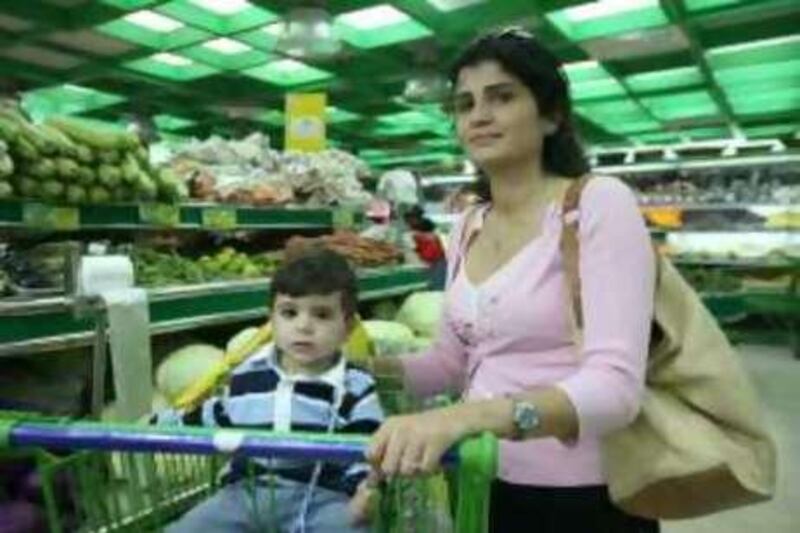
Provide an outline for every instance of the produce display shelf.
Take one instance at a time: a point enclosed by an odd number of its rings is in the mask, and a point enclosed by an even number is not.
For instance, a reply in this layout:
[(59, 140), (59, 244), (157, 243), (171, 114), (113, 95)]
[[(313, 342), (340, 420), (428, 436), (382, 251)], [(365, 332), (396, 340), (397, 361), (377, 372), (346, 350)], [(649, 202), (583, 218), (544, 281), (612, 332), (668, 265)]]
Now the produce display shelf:
[(768, 269), (773, 270), (796, 269), (800, 269), (800, 259), (771, 260), (759, 258), (749, 259), (704, 258), (689, 258), (675, 257), (670, 260), (677, 266), (703, 266), (733, 268), (750, 269)]
[[(154, 335), (214, 325), (239, 322), (267, 317), (266, 302), (271, 282), (267, 279), (216, 283), (148, 290), (151, 330)], [(99, 301), (80, 303), (68, 296), (27, 301), (0, 301), (0, 356), (11, 356), (67, 348), (92, 345), (95, 337), (95, 316), (104, 309)], [(359, 294), (361, 302), (403, 295), (425, 289), (429, 283), (425, 268), (410, 266), (399, 266), (363, 270), (359, 272)], [(82, 313), (75, 313), (77, 305), (82, 309)]]
[(178, 205), (156, 204), (117, 204), (66, 206), (51, 205), (34, 202), (7, 200), (0, 202), (0, 228), (15, 228), (28, 230), (73, 231), (84, 229), (162, 229), (167, 228), (209, 230), (219, 231), (243, 229), (326, 229), (351, 226), (359, 221), (361, 213), (343, 208), (313, 208), (298, 206), (265, 207), (237, 206), (222, 204), (192, 203)]
[(774, 228), (769, 228), (761, 226), (747, 227), (734, 227), (723, 228), (696, 228), (690, 227), (668, 228), (648, 227), (649, 231), (654, 234), (683, 233), (729, 233), (733, 234), (738, 233), (771, 233), (791, 235), (800, 234), (800, 228), (796, 227)]

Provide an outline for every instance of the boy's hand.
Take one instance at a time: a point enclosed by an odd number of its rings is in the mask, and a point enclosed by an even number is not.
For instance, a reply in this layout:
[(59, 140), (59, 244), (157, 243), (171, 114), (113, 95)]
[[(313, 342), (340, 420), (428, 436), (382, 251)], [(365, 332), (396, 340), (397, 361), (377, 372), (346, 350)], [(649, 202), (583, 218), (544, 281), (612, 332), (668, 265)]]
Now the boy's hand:
[(352, 526), (360, 526), (367, 525), (370, 521), (372, 515), (377, 506), (380, 495), (379, 489), (380, 483), (380, 479), (375, 471), (371, 471), (365, 479), (359, 484), (355, 494), (354, 494), (349, 503), (349, 510)]

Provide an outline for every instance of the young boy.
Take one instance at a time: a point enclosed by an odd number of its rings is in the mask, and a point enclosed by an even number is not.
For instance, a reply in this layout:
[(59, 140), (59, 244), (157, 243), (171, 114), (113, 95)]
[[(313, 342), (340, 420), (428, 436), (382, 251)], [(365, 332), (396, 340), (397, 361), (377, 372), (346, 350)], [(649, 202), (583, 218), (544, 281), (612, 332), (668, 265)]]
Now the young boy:
[[(293, 431), (372, 433), (384, 419), (372, 376), (346, 361), (340, 351), (354, 324), (357, 302), (357, 280), (347, 262), (336, 253), (316, 250), (289, 260), (276, 273), (272, 282), (272, 318), (275, 343), (266, 346), (235, 368), (224, 394), (207, 399), (199, 408), (187, 412), (171, 410), (157, 415), (157, 423)], [(285, 459), (249, 459), (242, 457), (233, 460), (222, 477), (223, 487), (218, 493), (190, 511), (165, 531), (172, 533), (270, 531), (309, 532), (365, 531), (370, 498), (374, 495), (368, 465), (364, 463), (344, 465)], [(253, 470), (257, 476), (254, 491), (245, 478)]]

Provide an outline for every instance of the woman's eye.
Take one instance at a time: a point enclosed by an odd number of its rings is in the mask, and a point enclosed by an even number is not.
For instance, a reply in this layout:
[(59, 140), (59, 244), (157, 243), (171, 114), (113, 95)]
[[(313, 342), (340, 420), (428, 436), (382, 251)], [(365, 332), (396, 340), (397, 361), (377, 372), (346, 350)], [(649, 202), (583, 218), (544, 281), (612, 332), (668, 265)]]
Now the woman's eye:
[(280, 316), (283, 318), (291, 319), (297, 316), (297, 312), (295, 310), (291, 309), (284, 309), (280, 311)]
[(458, 114), (462, 114), (468, 112), (472, 108), (473, 104), (471, 100), (463, 99), (457, 100), (453, 103), (453, 110)]
[(331, 318), (331, 313), (328, 311), (319, 311), (315, 313), (315, 317), (320, 320), (327, 320)]

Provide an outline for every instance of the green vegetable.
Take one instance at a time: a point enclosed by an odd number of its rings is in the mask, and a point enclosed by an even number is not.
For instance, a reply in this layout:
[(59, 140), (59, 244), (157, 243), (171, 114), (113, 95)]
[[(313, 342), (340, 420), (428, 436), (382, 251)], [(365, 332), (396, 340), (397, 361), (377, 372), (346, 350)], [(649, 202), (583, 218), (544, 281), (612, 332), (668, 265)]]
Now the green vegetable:
[(139, 145), (133, 152), (136, 158), (141, 165), (145, 166), (149, 165), (149, 156), (148, 151), (146, 147)]
[(41, 185), (42, 191), (42, 195), (45, 199), (53, 201), (60, 200), (65, 191), (65, 187), (64, 184), (57, 181), (49, 180), (51, 181), (47, 181)]
[(157, 199), (158, 193), (158, 188), (154, 181), (144, 172), (140, 172), (137, 184), (137, 189), (142, 199), (153, 201)]
[(14, 193), (14, 190), (11, 184), (7, 182), (0, 182), (0, 199), (7, 199), (12, 197)]
[(188, 198), (188, 188), (170, 169), (163, 169), (159, 172), (158, 189), (160, 199), (167, 202), (178, 202), (184, 199)]
[(14, 165), (13, 161), (9, 155), (5, 154), (0, 154), (0, 178), (11, 176), (14, 172)]
[(220, 364), (225, 353), (218, 348), (210, 345), (195, 344), (184, 347), (170, 354), (158, 367), (156, 371), (156, 389), (166, 397), (168, 401), (173, 402), (185, 391), (198, 380), (204, 377), (211, 370)]
[(70, 181), (75, 181), (79, 180), (80, 172), (80, 168), (76, 162), (67, 158), (59, 158), (56, 160), (57, 174), (64, 179)]
[(28, 172), (34, 177), (45, 179), (47, 179), (55, 177), (57, 172), (57, 167), (55, 162), (50, 159), (40, 159), (28, 167)]
[(110, 189), (117, 187), (121, 182), (122, 178), (122, 174), (118, 168), (113, 166), (104, 164), (99, 166), (98, 171), (98, 178), (100, 183), (104, 186)]
[(83, 145), (77, 145), (77, 152), (76, 157), (79, 162), (85, 164), (92, 163), (94, 160), (94, 155), (91, 149)]
[(76, 158), (78, 149), (77, 145), (61, 131), (46, 124), (42, 124), (37, 127), (41, 135), (48, 139), (58, 147), (57, 152), (65, 157)]
[(38, 197), (40, 190), (40, 183), (38, 180), (25, 176), (19, 176), (17, 179), (17, 189), (22, 197), (30, 198), (34, 198)]
[(101, 186), (94, 186), (89, 189), (88, 194), (88, 198), (91, 203), (109, 203), (112, 198), (109, 190)]
[(138, 141), (136, 136), (118, 127), (98, 121), (65, 116), (63, 117), (52, 117), (45, 122), (64, 133), (76, 142), (81, 143), (98, 150), (124, 150), (135, 146)]
[(134, 184), (137, 182), (139, 174), (141, 170), (135, 156), (131, 153), (127, 153), (121, 168), (123, 182), (130, 184)]
[(0, 116), (0, 138), (6, 141), (11, 142), (15, 141), (18, 137), (20, 132), (20, 127), (13, 121), (5, 117)]
[(120, 152), (116, 150), (101, 150), (96, 152), (96, 159), (101, 163), (111, 165), (117, 165), (121, 162), (122, 158)]
[(26, 160), (33, 161), (39, 158), (39, 153), (35, 147), (23, 136), (18, 136), (12, 145), (12, 150), (21, 158)]
[(86, 203), (88, 196), (87, 192), (85, 188), (75, 184), (71, 184), (66, 187), (66, 194), (65, 192), (66, 201), (71, 204), (79, 204)]
[(415, 334), (424, 337), (433, 337), (437, 331), (443, 305), (443, 293), (436, 291), (431, 291), (427, 292), (418, 292), (411, 295), (405, 300), (398, 313), (396, 319), (399, 322), (404, 324), (413, 330)]
[(85, 166), (78, 166), (78, 182), (85, 186), (89, 186), (94, 182), (96, 178), (96, 174), (92, 168)]

